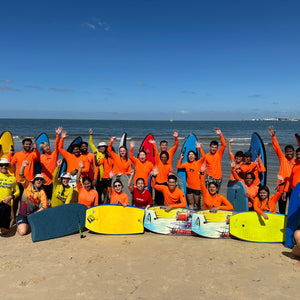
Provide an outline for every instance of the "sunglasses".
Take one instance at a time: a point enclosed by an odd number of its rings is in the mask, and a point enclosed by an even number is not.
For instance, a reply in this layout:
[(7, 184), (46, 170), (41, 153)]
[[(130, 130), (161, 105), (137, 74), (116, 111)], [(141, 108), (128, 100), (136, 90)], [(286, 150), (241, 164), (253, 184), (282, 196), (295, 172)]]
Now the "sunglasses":
[(43, 179), (41, 178), (36, 178), (35, 181), (43, 181)]
[(114, 187), (121, 187), (123, 185), (119, 184), (115, 184), (117, 185), (114, 185)]
[(0, 164), (0, 167), (9, 167), (9, 165), (7, 164)]

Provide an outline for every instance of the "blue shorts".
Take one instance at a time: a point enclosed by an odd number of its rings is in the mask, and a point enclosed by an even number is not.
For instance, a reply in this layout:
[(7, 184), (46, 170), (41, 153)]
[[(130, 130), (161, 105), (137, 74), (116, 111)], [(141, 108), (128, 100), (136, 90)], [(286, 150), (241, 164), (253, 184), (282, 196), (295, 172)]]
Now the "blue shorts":
[(28, 224), (28, 220), (27, 216), (22, 215), (24, 214), (19, 214), (16, 219), (16, 223), (18, 227), (20, 224)]

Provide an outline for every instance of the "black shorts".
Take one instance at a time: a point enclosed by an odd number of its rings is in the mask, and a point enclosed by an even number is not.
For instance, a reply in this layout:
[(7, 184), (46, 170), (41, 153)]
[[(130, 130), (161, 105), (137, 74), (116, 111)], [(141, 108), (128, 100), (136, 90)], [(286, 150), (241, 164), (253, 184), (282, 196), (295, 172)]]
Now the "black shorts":
[(186, 194), (194, 194), (198, 196), (202, 195), (201, 194), (201, 190), (197, 190), (186, 187)]
[(11, 206), (8, 205), (8, 204), (1, 202), (0, 205), (0, 227), (3, 228), (9, 229), (11, 218)]

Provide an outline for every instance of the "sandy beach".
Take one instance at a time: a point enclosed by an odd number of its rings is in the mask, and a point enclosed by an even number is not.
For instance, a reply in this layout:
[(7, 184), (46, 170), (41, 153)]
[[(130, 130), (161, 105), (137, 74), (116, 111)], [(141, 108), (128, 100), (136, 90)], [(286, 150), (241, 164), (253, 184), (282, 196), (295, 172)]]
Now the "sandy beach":
[(291, 251), (280, 244), (272, 244), (252, 243), (229, 239), (216, 240), (197, 237), (167, 236), (146, 232), (140, 235), (124, 236), (101, 235), (84, 232), (86, 237), (82, 239), (76, 234), (57, 239), (33, 243), (30, 235), (22, 237), (17, 234), (7, 237), (1, 237), (0, 242), (1, 248), (0, 299), (155, 299), (200, 299), (205, 297), (209, 299), (250, 299), (255, 298), (280, 299), (294, 297), (299, 290), (300, 263), (290, 255)]

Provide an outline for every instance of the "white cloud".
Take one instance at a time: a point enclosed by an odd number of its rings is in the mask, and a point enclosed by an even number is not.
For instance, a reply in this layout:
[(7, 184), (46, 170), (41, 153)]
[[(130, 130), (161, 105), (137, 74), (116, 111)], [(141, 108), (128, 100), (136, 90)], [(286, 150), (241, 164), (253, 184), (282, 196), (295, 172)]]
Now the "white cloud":
[(51, 91), (58, 92), (73, 92), (75, 91), (71, 89), (59, 88), (50, 88)]
[(137, 82), (137, 85), (140, 86), (146, 86), (146, 84), (145, 83)]
[(17, 89), (12, 87), (4, 86), (0, 86), (0, 91), (20, 91), (20, 89)]
[(189, 112), (184, 110), (179, 111), (180, 114), (189, 114)]
[(11, 83), (12, 83), (12, 80), (4, 79), (0, 79), (0, 82)]

